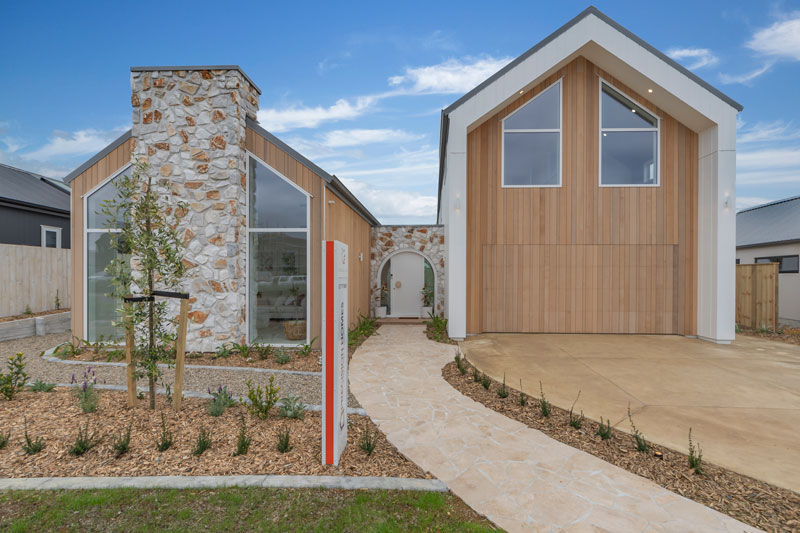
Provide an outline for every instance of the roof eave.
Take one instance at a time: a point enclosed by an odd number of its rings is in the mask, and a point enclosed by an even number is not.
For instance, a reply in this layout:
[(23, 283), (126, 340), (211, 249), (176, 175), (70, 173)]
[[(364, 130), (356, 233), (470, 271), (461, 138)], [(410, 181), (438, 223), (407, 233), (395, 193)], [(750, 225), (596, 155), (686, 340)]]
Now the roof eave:
[(76, 178), (107, 155), (132, 137), (132, 130), (129, 129), (94, 156), (64, 177), (63, 181), (66, 183), (71, 183)]

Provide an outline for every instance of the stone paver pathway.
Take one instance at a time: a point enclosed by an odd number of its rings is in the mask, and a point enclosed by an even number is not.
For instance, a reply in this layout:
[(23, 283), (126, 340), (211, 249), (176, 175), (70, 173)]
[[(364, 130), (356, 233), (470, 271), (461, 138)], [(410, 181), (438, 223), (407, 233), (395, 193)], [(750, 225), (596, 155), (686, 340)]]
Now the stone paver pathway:
[(647, 480), (552, 439), (542, 433), (494, 412), (460, 394), (441, 378), (441, 368), (454, 358), (455, 347), (428, 341), (424, 335), (423, 325), (384, 325), (357, 350), (349, 367), (351, 390), (362, 406), (400, 452), (444, 482), (471, 507), (508, 531), (714, 531), (737, 532), (757, 530), (702, 505), (679, 496)]

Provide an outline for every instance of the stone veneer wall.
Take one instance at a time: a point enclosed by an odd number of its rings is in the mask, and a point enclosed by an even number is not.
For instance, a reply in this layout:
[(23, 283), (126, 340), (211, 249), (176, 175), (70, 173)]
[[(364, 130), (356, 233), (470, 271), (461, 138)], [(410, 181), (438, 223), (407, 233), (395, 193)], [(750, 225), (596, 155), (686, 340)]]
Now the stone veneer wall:
[(439, 225), (407, 225), (405, 226), (379, 226), (371, 228), (370, 281), (370, 301), (371, 311), (374, 315), (374, 308), (380, 305), (380, 293), (379, 270), (385, 259), (396, 252), (414, 250), (425, 256), (433, 267), (435, 274), (435, 313), (440, 314), (444, 312), (445, 293), (446, 289), (445, 278), (445, 267), (446, 255), (444, 227)]
[(184, 254), (187, 273), (183, 289), (191, 294), (187, 349), (210, 351), (224, 341), (240, 341), (246, 335), (246, 211), (246, 115), (255, 118), (258, 107), (258, 92), (238, 70), (228, 70), (160, 71), (137, 71), (131, 73), (133, 119), (133, 161), (144, 160), (149, 162), (152, 176), (175, 201), (187, 202), (187, 209), (176, 209), (174, 214), (186, 248)]

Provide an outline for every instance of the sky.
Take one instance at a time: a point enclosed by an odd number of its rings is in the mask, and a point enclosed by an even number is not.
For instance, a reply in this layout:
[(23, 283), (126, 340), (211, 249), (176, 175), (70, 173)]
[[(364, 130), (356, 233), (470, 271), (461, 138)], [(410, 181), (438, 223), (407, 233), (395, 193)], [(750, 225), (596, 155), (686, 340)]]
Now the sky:
[[(130, 67), (136, 65), (239, 64), (262, 90), (258, 119), (262, 125), (330, 173), (336, 174), (383, 223), (433, 223), (436, 215), (440, 110), (589, 6), (586, 2), (507, 2), (219, 2), (14, 2), (3, 0), (0, 39), (0, 162), (54, 177), (63, 177), (130, 127)], [(737, 169), (737, 208), (741, 208), (800, 194), (800, 1), (672, 1), (651, 3), (596, 1), (596, 7), (745, 106), (738, 120)]]

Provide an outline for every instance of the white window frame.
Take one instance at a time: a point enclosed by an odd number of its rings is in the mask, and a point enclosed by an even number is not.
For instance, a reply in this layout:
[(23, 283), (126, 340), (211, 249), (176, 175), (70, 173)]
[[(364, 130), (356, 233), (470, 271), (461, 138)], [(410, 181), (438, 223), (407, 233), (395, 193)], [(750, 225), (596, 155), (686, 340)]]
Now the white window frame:
[[(527, 102), (502, 119), (501, 124), (501, 188), (562, 188), (563, 160), (563, 86), (561, 77), (552, 84), (543, 89), (540, 93), (533, 97)], [(512, 133), (559, 133), (558, 156), (558, 184), (549, 184), (507, 185), (505, 182), (505, 132)], [(555, 85), (558, 85), (559, 105), (559, 129), (512, 129), (506, 130), (505, 125), (506, 120), (530, 104)]]
[(83, 209), (83, 304), (83, 338), (93, 342), (97, 339), (88, 339), (88, 268), (88, 235), (91, 233), (120, 233), (122, 229), (112, 229), (88, 228), (88, 198), (119, 175), (124, 174), (133, 164), (129, 162), (87, 192), (82, 195)]
[(56, 245), (55, 249), (61, 249), (61, 234), (62, 228), (44, 225), (41, 225), (41, 247), (47, 248), (46, 243), (46, 236), (47, 232), (54, 232), (56, 235)]
[[(310, 265), (311, 256), (310, 229), (311, 222), (310, 211), (312, 195), (306, 191), (293, 181), (251, 152), (247, 150), (246, 173), (246, 199), (245, 204), (247, 229), (246, 248), (246, 262), (245, 269), (247, 280), (247, 292), (245, 300), (246, 324), (246, 340), (248, 344), (252, 341), (250, 334), (250, 321), (255, 317), (251, 314), (250, 305), (251, 286), (250, 265), (250, 233), (306, 233), (306, 283), (307, 289), (305, 318), (306, 322), (306, 335), (305, 344), (309, 343), (310, 333), (310, 319), (312, 279)], [(249, 196), (250, 184), (250, 157), (266, 167), (297, 190), (303, 193), (306, 198), (306, 228), (252, 228), (250, 222)], [(276, 347), (295, 347), (302, 343), (293, 343), (271, 344)]]
[[(598, 107), (599, 111), (598, 116), (598, 187), (660, 187), (661, 183), (661, 124), (662, 118), (649, 108), (627, 94), (603, 78), (599, 76)], [(638, 131), (644, 131), (649, 132), (656, 131), (657, 135), (656, 144), (656, 181), (652, 184), (604, 184), (602, 180), (602, 138), (604, 132), (635, 132)], [(603, 111), (602, 97), (604, 84), (648, 113), (656, 119), (657, 123), (656, 128), (603, 128), (602, 123)]]

